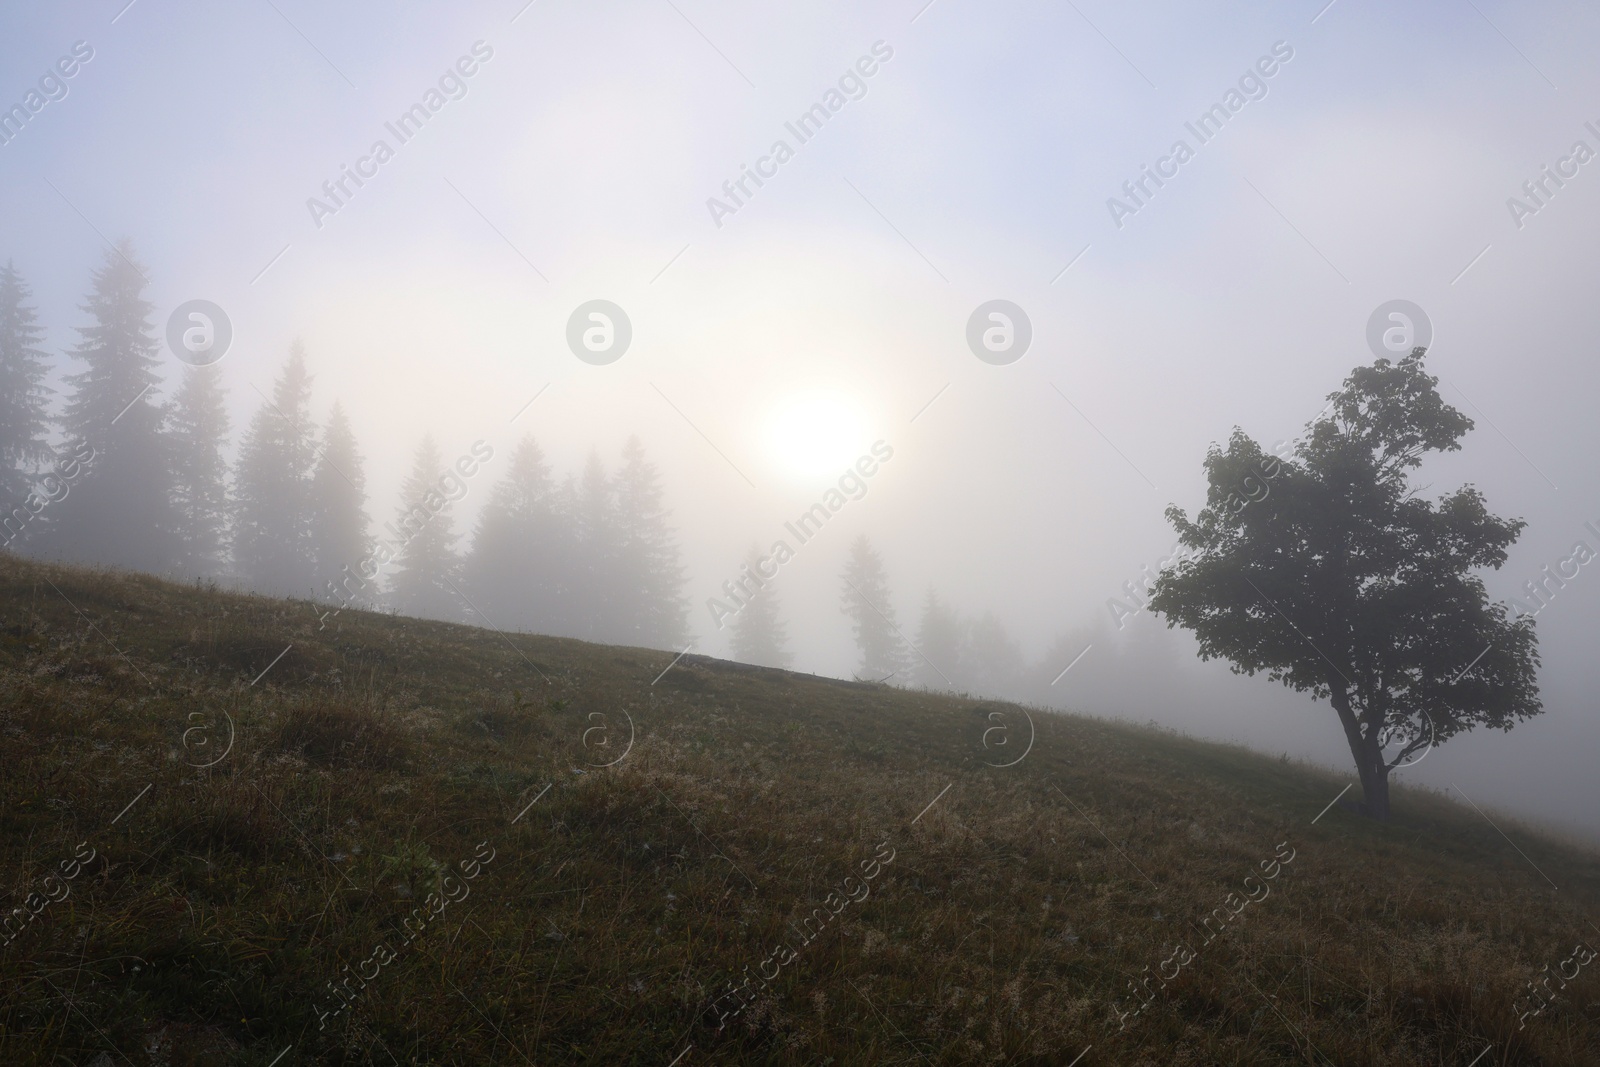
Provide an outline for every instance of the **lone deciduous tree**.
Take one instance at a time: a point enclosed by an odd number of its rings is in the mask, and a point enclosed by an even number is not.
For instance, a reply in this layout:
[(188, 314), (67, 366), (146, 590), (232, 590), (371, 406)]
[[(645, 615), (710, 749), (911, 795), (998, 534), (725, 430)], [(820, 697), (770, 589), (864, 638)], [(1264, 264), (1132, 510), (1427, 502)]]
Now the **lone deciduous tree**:
[(1149, 609), (1196, 633), (1202, 659), (1227, 658), (1236, 673), (1266, 672), (1271, 679), (1331, 703), (1340, 720), (1362, 784), (1366, 814), (1387, 820), (1389, 773), (1426, 748), (1479, 725), (1506, 730), (1541, 711), (1535, 675), (1539, 659), (1531, 621), (1513, 621), (1502, 602), (1490, 603), (1478, 571), (1501, 566), (1525, 522), (1494, 517), (1470, 483), (1435, 503), (1419, 499), (1408, 478), (1428, 453), (1454, 451), (1474, 423), (1442, 400), (1417, 348), (1395, 365), (1385, 358), (1353, 371), (1326, 411), (1283, 458), (1272, 456), (1236, 427), (1225, 451), (1214, 445), (1203, 462), (1209, 483), (1207, 503), (1192, 523), (1180, 508), (1165, 512), (1193, 555), (1158, 575)]

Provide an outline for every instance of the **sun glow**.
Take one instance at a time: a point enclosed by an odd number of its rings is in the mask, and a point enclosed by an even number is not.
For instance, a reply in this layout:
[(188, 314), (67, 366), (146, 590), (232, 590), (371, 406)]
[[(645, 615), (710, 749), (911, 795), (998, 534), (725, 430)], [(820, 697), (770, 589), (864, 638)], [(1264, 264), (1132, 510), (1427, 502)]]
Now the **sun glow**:
[(789, 398), (766, 422), (765, 433), (769, 454), (790, 475), (807, 478), (827, 478), (852, 464), (869, 445), (867, 423), (857, 407), (847, 399), (831, 393), (810, 393)]

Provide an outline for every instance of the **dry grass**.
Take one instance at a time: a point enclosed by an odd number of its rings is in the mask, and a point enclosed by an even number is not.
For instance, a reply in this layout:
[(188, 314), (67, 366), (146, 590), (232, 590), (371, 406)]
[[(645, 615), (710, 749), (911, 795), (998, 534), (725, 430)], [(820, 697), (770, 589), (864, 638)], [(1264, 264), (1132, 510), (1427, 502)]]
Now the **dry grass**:
[(330, 701), (324, 698), (296, 702), (283, 712), (276, 725), (272, 744), (281, 751), (298, 755), (314, 766), (338, 770), (394, 770), (404, 767), (410, 754), (410, 734), (394, 722), (392, 716), (369, 704), (340, 699)]
[[(1028, 729), (1019, 709), (686, 658), (652, 685), (672, 654), (523, 636), (347, 611), (321, 632), (309, 607), (120, 576), (0, 561), (0, 866), (14, 907), (84, 841), (98, 852), (0, 955), (0, 1063), (270, 1064), (389, 1064), (583, 1063), (700, 1065), (1009, 1064), (1109, 1064), (1470, 1064), (1571, 1065), (1600, 1062), (1600, 986), (1590, 968), (1522, 1030), (1512, 1006), (1528, 980), (1590, 942), (1597, 857), (1568, 843), (1513, 829), (1518, 845), (1561, 889), (1557, 893), (1477, 815), (1429, 792), (1397, 791), (1395, 822), (1379, 827), (1338, 808), (1310, 824), (1346, 780), (1239, 750), (1081, 718), (1033, 713), (1038, 735), (1027, 759), (1008, 769), (984, 739), (998, 709), (1019, 747)], [(1286, 841), (1297, 853), (1262, 899), (1207, 945), (1195, 927)], [(895, 858), (806, 945), (794, 929), (887, 840)], [(718, 1032), (714, 1002), (787, 940), (799, 952)], [(1115, 1007), (1182, 942), (1196, 958), (1119, 1034)], [(469, 889), (411, 940), (403, 923), (431, 890)], [(366, 971), (350, 1006), (319, 1029), (318, 1013), (338, 1004), (328, 982)], [(291, 641), (298, 653), (249, 683)]]

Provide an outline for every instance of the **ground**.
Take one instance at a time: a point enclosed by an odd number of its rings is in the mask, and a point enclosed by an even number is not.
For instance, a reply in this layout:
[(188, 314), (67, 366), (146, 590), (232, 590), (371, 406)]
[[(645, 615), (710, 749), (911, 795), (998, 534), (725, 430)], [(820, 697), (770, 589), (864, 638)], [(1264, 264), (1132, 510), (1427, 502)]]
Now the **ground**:
[(1332, 802), (1354, 777), (1164, 733), (999, 703), (350, 610), (322, 619), (311, 605), (0, 557), (0, 858), (10, 917), (0, 942), (0, 1061), (9, 1064), (679, 1064), (1072, 1064), (1583, 1064), (1600, 1062), (1600, 1005), (1595, 852), (1427, 792), (1397, 789), (1393, 822), (1378, 825)]

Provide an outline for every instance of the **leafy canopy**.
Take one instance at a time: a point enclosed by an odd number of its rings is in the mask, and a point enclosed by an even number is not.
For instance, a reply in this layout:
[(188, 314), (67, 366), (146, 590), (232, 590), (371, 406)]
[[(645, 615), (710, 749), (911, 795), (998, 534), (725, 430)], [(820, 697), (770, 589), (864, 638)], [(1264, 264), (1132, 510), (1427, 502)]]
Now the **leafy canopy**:
[(1238, 674), (1265, 671), (1271, 679), (1334, 703), (1352, 745), (1375, 753), (1385, 732), (1403, 732), (1410, 740), (1381, 771), (1385, 772), (1425, 745), (1479, 725), (1505, 729), (1541, 711), (1535, 678), (1538, 655), (1532, 624), (1511, 621), (1502, 603), (1489, 603), (1479, 570), (1500, 567), (1525, 523), (1491, 515), (1480, 492), (1469, 484), (1433, 502), (1421, 499), (1408, 478), (1431, 452), (1455, 451), (1474, 423), (1442, 400), (1418, 348), (1395, 364), (1386, 359), (1354, 370), (1304, 437), (1282, 456), (1271, 455), (1236, 427), (1225, 451), (1214, 445), (1207, 456), (1208, 502), (1192, 521), (1176, 506), (1165, 513), (1193, 555), (1158, 577), (1150, 609), (1197, 634), (1202, 659), (1226, 658)]

